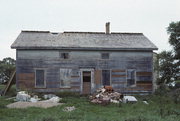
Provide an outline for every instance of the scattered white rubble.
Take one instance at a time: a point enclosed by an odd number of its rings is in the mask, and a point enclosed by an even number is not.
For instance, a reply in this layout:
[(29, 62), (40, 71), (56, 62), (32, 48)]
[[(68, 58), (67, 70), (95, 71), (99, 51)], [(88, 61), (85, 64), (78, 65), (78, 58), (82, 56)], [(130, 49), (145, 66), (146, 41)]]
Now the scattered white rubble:
[(39, 99), (37, 95), (33, 95), (35, 96), (31, 97), (29, 101), (32, 102), (37, 102), (41, 99), (40, 98)]
[(31, 96), (26, 93), (25, 91), (21, 91), (17, 93), (16, 97), (16, 101), (29, 101), (31, 97)]
[(124, 96), (123, 99), (123, 103), (132, 102), (137, 102), (137, 99), (133, 96)]
[(51, 99), (52, 97), (56, 97), (56, 95), (52, 94), (46, 94), (42, 97), (45, 99)]
[(59, 103), (59, 101), (62, 99), (57, 96), (52, 94), (51, 95), (47, 95), (46, 100), (44, 100), (40, 101), (40, 97), (39, 99), (37, 95), (33, 95), (32, 97), (24, 91), (21, 91), (17, 93), (16, 100), (17, 102), (7, 105), (8, 108), (20, 108), (35, 107), (39, 107), (46, 108), (59, 105), (63, 103)]
[(149, 103), (146, 101), (144, 101), (142, 102), (148, 105)]
[(110, 99), (110, 102), (115, 103), (119, 103), (119, 101), (117, 100)]
[(56, 97), (53, 97), (47, 100), (42, 101), (45, 102), (49, 102), (54, 103), (58, 103), (62, 98), (57, 97), (59, 96), (54, 96)]
[(63, 111), (68, 112), (70, 112), (76, 109), (73, 105), (72, 107), (65, 107), (63, 110)]

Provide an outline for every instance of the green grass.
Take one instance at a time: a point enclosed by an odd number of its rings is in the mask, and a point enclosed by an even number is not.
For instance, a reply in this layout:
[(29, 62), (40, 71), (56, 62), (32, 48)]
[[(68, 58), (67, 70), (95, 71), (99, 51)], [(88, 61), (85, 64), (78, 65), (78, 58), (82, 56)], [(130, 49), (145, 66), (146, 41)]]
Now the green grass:
[[(10, 109), (6, 108), (6, 105), (13, 102), (13, 100), (8, 100), (7, 101), (5, 97), (0, 97), (0, 121), (180, 121), (180, 106), (179, 104), (175, 104), (169, 97), (151, 95), (153, 96), (137, 96), (138, 100), (139, 100), (138, 103), (132, 104), (112, 104), (105, 106), (90, 103), (87, 97), (76, 96), (71, 96), (63, 97), (62, 101), (60, 102), (66, 103), (62, 105), (46, 109), (33, 107), (25, 109)], [(71, 112), (65, 112), (64, 113), (63, 108), (67, 106), (75, 106), (77, 109)], [(149, 105), (144, 104), (141, 100), (147, 100), (149, 103)]]

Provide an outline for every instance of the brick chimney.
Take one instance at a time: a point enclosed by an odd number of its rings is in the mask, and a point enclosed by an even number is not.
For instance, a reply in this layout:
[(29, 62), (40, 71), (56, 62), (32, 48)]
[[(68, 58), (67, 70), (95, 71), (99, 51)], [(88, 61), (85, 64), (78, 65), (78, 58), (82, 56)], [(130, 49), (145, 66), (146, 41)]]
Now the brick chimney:
[(110, 34), (110, 22), (107, 22), (105, 26), (106, 28), (106, 34)]

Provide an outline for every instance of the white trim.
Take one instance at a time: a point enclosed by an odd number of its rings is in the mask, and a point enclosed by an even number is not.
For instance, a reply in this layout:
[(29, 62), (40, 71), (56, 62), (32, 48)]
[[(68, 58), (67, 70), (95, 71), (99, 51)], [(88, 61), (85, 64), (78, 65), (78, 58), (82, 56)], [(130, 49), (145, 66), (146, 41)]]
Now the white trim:
[[(35, 70), (35, 88), (46, 88), (46, 69), (44, 68), (37, 68), (33, 69)], [(44, 72), (44, 86), (36, 86), (36, 70), (43, 70)]]
[(94, 88), (94, 69), (80, 69), (81, 82), (80, 91), (81, 95), (83, 92), (83, 71), (90, 71), (91, 73), (91, 94)]

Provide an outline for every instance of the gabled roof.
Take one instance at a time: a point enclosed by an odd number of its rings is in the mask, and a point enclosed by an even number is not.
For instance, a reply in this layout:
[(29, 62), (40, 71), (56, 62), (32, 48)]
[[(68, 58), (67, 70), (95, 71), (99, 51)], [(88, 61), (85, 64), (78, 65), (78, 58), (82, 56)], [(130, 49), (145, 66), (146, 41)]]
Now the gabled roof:
[(114, 33), (106, 34), (103, 32), (72, 32), (54, 33), (47, 31), (22, 31), (15, 41), (11, 46), (11, 48), (20, 49), (80, 49), (101, 50), (157, 50), (157, 47), (146, 37), (141, 33)]

